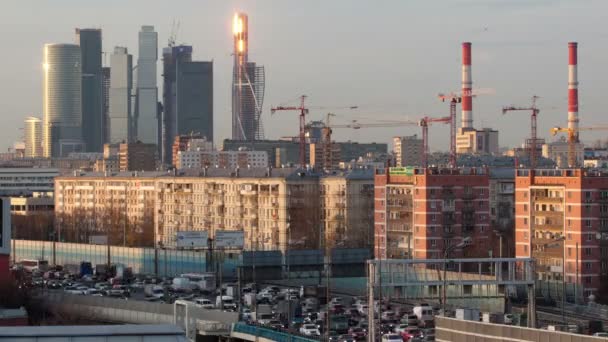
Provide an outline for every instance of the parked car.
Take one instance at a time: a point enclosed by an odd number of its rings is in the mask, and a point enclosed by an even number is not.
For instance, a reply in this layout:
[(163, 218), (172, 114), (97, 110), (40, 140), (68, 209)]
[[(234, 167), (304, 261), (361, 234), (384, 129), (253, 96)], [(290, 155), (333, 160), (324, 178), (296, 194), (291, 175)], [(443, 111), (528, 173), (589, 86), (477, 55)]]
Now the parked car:
[(214, 307), (213, 303), (209, 299), (205, 298), (196, 298), (194, 301), (197, 307), (200, 307), (206, 309), (213, 309)]
[(360, 340), (358, 339), (363, 339), (367, 336), (367, 332), (361, 328), (359, 327), (354, 327), (349, 329), (349, 334), (355, 338), (355, 339)]
[(99, 297), (103, 296), (103, 293), (101, 291), (94, 288), (90, 288), (85, 291), (84, 290), (84, 294), (90, 296)]
[(403, 339), (400, 335), (396, 334), (384, 334), (382, 337), (382, 342), (403, 342)]
[(319, 330), (315, 324), (305, 324), (300, 328), (300, 332), (302, 335), (309, 336), (320, 336), (320, 334)]

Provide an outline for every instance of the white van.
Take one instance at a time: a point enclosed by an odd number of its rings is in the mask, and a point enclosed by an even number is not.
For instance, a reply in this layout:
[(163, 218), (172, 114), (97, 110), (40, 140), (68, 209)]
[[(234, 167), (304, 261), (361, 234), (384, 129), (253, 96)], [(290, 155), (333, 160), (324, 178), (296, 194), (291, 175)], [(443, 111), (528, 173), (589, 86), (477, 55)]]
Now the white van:
[(196, 298), (194, 301), (197, 307), (203, 308), (206, 309), (213, 309), (214, 307), (213, 303), (209, 299), (205, 298)]

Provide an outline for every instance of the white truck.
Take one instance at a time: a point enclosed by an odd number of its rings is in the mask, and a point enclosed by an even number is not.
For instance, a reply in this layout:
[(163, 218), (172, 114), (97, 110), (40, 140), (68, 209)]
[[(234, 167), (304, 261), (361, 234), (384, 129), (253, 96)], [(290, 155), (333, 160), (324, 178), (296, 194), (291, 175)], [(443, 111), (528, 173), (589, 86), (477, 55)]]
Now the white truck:
[(197, 285), (192, 283), (188, 278), (182, 277), (177, 277), (175, 278), (174, 278), (171, 286), (172, 290), (176, 292), (186, 293), (190, 293), (194, 290), (193, 289), (197, 287)]
[(236, 310), (237, 306), (232, 296), (222, 295), (220, 295), (216, 297), (216, 303), (215, 307), (219, 309), (230, 310)]
[(427, 305), (418, 305), (420, 306), (415, 306), (412, 311), (413, 311), (413, 314), (417, 316), (418, 320), (423, 321), (423, 322), (430, 321), (434, 319), (432, 307)]

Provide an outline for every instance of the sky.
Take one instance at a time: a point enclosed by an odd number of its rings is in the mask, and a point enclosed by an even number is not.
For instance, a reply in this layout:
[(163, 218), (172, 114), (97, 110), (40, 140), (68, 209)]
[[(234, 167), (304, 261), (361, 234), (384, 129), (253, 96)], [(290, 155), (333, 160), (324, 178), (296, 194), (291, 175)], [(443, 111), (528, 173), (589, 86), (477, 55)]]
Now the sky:
[[(127, 46), (136, 61), (138, 32), (141, 25), (154, 25), (159, 35), (159, 51), (166, 45), (174, 22), (180, 22), (176, 42), (193, 45), (195, 60), (214, 60), (214, 114), (216, 143), (231, 136), (231, 99), (232, 47), (231, 18), (236, 10), (249, 14), (250, 59), (266, 67), (266, 92), (262, 115), (267, 139), (298, 135), (297, 112), (279, 112), (271, 116), (270, 106), (292, 104), (301, 95), (306, 93), (312, 121), (324, 118), (329, 109), (338, 115), (331, 120), (337, 124), (358, 120), (363, 123), (380, 123), (384, 121), (446, 116), (449, 108), (435, 97), (439, 92), (459, 91), (461, 72), (461, 42), (472, 41), (473, 88), (492, 88), (495, 93), (476, 97), (473, 102), (474, 127), (491, 127), (500, 131), (499, 144), (503, 146), (520, 145), (529, 134), (529, 113), (513, 112), (503, 116), (500, 108), (507, 105), (529, 106), (533, 95), (540, 96), (539, 136), (551, 141), (549, 127), (567, 125), (567, 41), (579, 41), (579, 108), (581, 127), (608, 123), (603, 107), (603, 86), (608, 78), (608, 30), (605, 24), (608, 0), (388, 0), (378, 1), (346, 0), (170, 0), (94, 0), (21, 0), (4, 2), (0, 7), (0, 54), (2, 58), (0, 90), (2, 97), (0, 136), (0, 150), (5, 150), (22, 137), (23, 120), (28, 116), (42, 117), (42, 52), (44, 43), (75, 43), (74, 29), (93, 27), (103, 29), (103, 51), (111, 52), (114, 46)], [(393, 136), (420, 134), (420, 127), (395, 127), (333, 130), (335, 139), (389, 143)], [(449, 137), (448, 126), (439, 124), (429, 128), (431, 150), (447, 150)], [(581, 140), (590, 143), (608, 135), (602, 131), (581, 133)], [(162, 81), (159, 77), (159, 97), (162, 93)], [(341, 109), (358, 105), (357, 110)]]

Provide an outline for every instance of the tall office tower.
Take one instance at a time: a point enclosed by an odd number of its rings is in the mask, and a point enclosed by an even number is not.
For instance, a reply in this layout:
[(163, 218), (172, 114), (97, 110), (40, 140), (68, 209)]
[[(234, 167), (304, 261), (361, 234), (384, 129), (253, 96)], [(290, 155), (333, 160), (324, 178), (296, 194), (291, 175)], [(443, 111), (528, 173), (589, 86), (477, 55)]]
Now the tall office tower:
[(132, 117), (131, 102), (132, 80), (132, 57), (128, 52), (127, 48), (123, 47), (115, 47), (114, 52), (111, 56), (111, 71), (109, 95), (109, 102), (110, 136), (109, 142), (114, 143), (129, 142), (132, 137)]
[(57, 157), (66, 155), (71, 152), (83, 150), (82, 134), (81, 77), (81, 53), (80, 46), (72, 44), (45, 44), (44, 49), (44, 60), (43, 67), (44, 71), (43, 84), (43, 157)]
[(162, 148), (162, 162), (165, 164), (171, 164), (172, 160), (172, 146), (176, 133), (175, 124), (175, 117), (177, 108), (177, 104), (175, 100), (176, 86), (177, 64), (192, 61), (192, 46), (179, 45), (181, 46), (170, 46), (163, 49), (163, 111)]
[(111, 74), (111, 67), (103, 67), (102, 70), (102, 124), (103, 130), (102, 134), (103, 144), (107, 143), (109, 140), (109, 94)]
[(77, 29), (75, 30), (76, 36), (76, 41), (80, 45), (81, 53), (82, 100), (82, 126), (83, 138), (86, 150), (90, 152), (101, 152), (103, 148), (103, 121), (102, 84), (103, 80), (102, 71), (102, 33), (100, 29)]
[(137, 140), (147, 144), (158, 144), (157, 138), (158, 130), (158, 112), (157, 101), (158, 97), (157, 82), (157, 65), (158, 53), (157, 32), (155, 32), (153, 26), (142, 26), (139, 35), (139, 52), (137, 70), (137, 81), (135, 113), (137, 133)]
[(232, 136), (233, 140), (260, 140), (264, 138), (264, 133), (261, 118), (265, 84), (264, 66), (256, 66), (256, 63), (248, 61), (248, 18), (246, 14), (242, 13), (236, 13), (233, 19), (234, 51), (233, 79), (232, 94)]
[(28, 117), (25, 121), (24, 131), (25, 151), (25, 157), (42, 157), (42, 121), (38, 118), (32, 117)]
[(422, 166), (423, 144), (423, 140), (419, 138), (416, 134), (412, 136), (401, 136), (393, 138), (396, 166), (400, 167), (409, 166)]
[(192, 46), (170, 46), (163, 50), (164, 77), (163, 98), (164, 103), (163, 116), (163, 137), (162, 141), (163, 147), (162, 155), (164, 164), (171, 164), (173, 159), (172, 146), (175, 137), (179, 135), (197, 134), (203, 136), (208, 140), (213, 141), (213, 62), (192, 61)]

